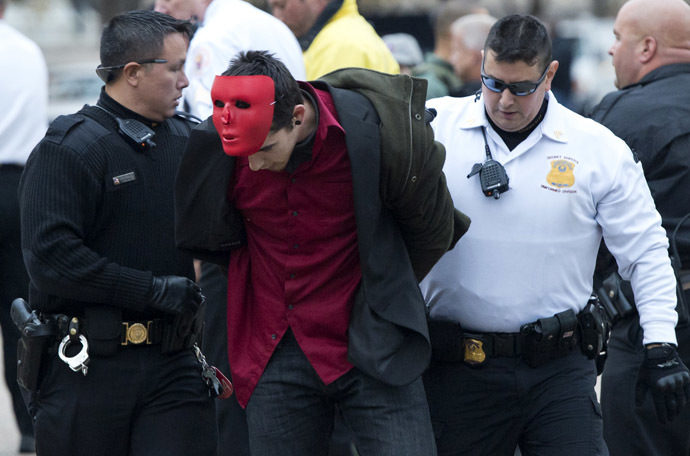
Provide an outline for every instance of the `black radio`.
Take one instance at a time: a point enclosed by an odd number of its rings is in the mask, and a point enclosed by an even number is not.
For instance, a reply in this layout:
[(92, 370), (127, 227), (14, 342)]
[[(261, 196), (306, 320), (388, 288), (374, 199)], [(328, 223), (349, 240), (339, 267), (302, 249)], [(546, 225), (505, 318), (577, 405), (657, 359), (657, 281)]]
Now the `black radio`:
[(502, 164), (492, 158), (491, 152), (486, 139), (486, 134), (482, 127), (482, 133), (484, 137), (486, 160), (482, 163), (475, 163), (467, 177), (468, 179), (479, 172), (481, 189), (485, 196), (499, 199), (501, 194), (509, 190), (509, 179), (505, 170)]

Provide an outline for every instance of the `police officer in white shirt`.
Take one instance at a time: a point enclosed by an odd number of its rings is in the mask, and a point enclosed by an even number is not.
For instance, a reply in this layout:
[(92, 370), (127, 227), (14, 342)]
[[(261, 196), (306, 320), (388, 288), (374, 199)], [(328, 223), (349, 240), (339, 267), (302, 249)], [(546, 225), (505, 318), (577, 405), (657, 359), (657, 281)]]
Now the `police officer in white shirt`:
[(481, 95), (462, 98), (440, 98), (426, 103), (439, 113), (432, 124), (437, 139), (448, 147), (444, 169), (455, 204), (472, 218), (472, 226), (456, 247), (445, 255), (421, 284), (428, 305), (434, 360), (424, 378), (439, 454), (512, 455), (518, 445), (523, 455), (608, 455), (602, 436), (602, 416), (594, 389), (597, 373), (594, 359), (602, 349), (606, 334), (602, 308), (590, 297), (596, 254), (602, 237), (618, 262), (622, 277), (631, 280), (648, 350), (638, 376), (639, 393), (650, 391), (659, 411), (674, 417), (690, 398), (690, 375), (676, 353), (676, 283), (667, 253), (668, 242), (640, 167), (627, 145), (607, 129), (560, 106), (549, 89), (559, 63), (551, 59), (551, 41), (543, 24), (530, 15), (510, 15), (499, 20), (491, 29), (483, 51)]
[(199, 21), (199, 27), (191, 41), (185, 66), (185, 72), (190, 82), (184, 93), (184, 98), (190, 113), (205, 120), (212, 112), (210, 91), (215, 76), (219, 75), (227, 69), (231, 60), (241, 51), (256, 50), (267, 50), (271, 52), (284, 63), (295, 79), (304, 80), (306, 76), (301, 48), (291, 30), (278, 19), (243, 0), (156, 0), (154, 10), (185, 20), (193, 18)]
[(10, 306), (13, 299), (20, 297), (27, 299), (29, 279), (24, 266), (20, 244), (20, 227), (17, 189), (23, 166), (32, 149), (44, 136), (48, 123), (47, 105), (48, 101), (48, 71), (42, 52), (36, 44), (13, 28), (3, 19), (6, 1), (0, 0), (0, 60), (3, 64), (3, 70), (0, 74), (0, 150), (0, 230), (0, 326), (2, 330), (5, 372), (5, 378), (8, 385), (21, 436), (20, 452), (33, 452), (33, 426), (23, 401), (16, 378), (17, 366), (17, 344), (20, 334), (10, 317)]

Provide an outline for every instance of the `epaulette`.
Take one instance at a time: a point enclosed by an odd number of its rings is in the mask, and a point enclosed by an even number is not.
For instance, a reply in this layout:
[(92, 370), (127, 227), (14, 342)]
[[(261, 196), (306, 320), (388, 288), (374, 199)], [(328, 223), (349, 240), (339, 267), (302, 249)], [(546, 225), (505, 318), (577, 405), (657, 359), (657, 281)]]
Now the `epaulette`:
[(70, 130), (84, 121), (84, 117), (76, 114), (70, 115), (59, 115), (50, 125), (45, 136), (45, 140), (58, 144), (62, 143), (63, 140)]
[[(80, 113), (75, 114), (59, 116), (52, 122), (45, 136), (45, 140), (57, 144), (62, 144), (68, 146), (73, 146), (70, 140), (74, 139), (80, 148), (87, 145), (109, 133), (109, 131), (96, 121)], [(78, 134), (71, 134), (76, 132), (78, 127)]]

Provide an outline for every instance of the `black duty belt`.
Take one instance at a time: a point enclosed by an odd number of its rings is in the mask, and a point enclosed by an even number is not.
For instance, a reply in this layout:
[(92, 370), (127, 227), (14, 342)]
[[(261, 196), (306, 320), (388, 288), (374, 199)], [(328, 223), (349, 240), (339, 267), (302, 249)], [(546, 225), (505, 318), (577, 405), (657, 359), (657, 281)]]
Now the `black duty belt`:
[[(122, 321), (120, 328), (120, 346), (152, 345), (162, 343), (164, 328), (164, 323), (163, 319), (154, 319), (150, 320)], [(75, 334), (82, 332), (88, 337), (94, 337), (99, 338), (97, 334), (91, 334), (87, 318), (73, 317), (66, 320), (70, 322), (69, 327), (65, 326), (60, 336), (60, 339), (68, 334)]]

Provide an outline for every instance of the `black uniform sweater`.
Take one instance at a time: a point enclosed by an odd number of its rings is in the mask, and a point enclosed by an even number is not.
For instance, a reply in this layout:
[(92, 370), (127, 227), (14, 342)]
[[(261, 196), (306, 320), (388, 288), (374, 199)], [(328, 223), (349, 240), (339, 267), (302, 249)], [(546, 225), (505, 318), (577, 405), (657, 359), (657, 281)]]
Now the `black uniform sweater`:
[(31, 279), (30, 292), (30, 307), (43, 311), (82, 315), (85, 306), (104, 305), (122, 307), (124, 319), (138, 319), (156, 315), (145, 307), (154, 276), (172, 275), (193, 277), (192, 259), (175, 248), (173, 194), (174, 182), (180, 158), (192, 125), (187, 121), (176, 117), (161, 123), (154, 123), (125, 108), (102, 91), (98, 105), (121, 118), (139, 120), (154, 130), (156, 146), (144, 149), (120, 134), (115, 119), (103, 110), (92, 106), (86, 106), (76, 114), (58, 117), (51, 125), (45, 137), (34, 149), (26, 164), (19, 188), (21, 214), (23, 255)]

